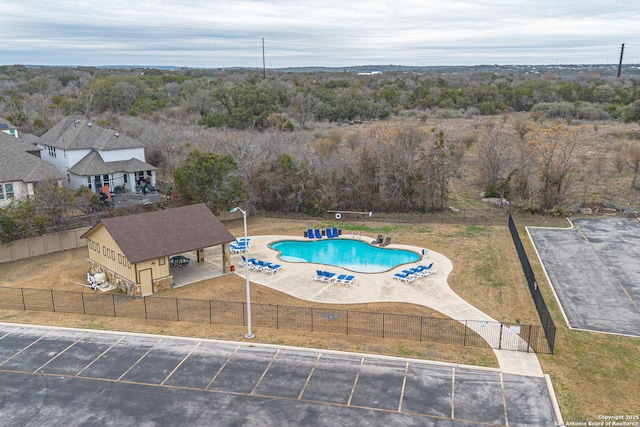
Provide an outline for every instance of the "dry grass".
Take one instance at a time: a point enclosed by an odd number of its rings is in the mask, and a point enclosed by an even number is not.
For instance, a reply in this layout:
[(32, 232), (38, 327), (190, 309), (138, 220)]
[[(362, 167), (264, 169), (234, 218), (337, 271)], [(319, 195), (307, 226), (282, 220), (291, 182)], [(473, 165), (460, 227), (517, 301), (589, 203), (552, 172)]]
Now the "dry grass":
[[(358, 229), (367, 234), (387, 234), (393, 236), (394, 241), (428, 248), (443, 253), (453, 261), (454, 269), (449, 281), (454, 291), (478, 308), (501, 321), (540, 324), (506, 226), (488, 227), (433, 224), (411, 225), (392, 225), (372, 222), (354, 223), (341, 222), (342, 229)], [(531, 261), (558, 328), (555, 355), (539, 355), (544, 371), (552, 376), (565, 421), (595, 420), (599, 414), (631, 414), (640, 398), (637, 385), (640, 374), (640, 365), (635, 362), (640, 351), (640, 340), (636, 339), (567, 330), (538, 261), (531, 255)], [(486, 366), (498, 366), (490, 349), (451, 346), (408, 341), (323, 333), (255, 328), (256, 341), (275, 344), (376, 353)], [(30, 311), (0, 310), (0, 320), (14, 322), (212, 338), (237, 341), (244, 340), (245, 327), (213, 325), (206, 323), (174, 322), (90, 316)], [(81, 291), (87, 269), (84, 248), (29, 260), (0, 264), (0, 286), (22, 287)], [(167, 297), (243, 301), (245, 297), (244, 280), (233, 274), (170, 291), (162, 295)], [(312, 222), (259, 218), (249, 218), (250, 234), (301, 234)], [(442, 317), (440, 313), (416, 305), (392, 303), (339, 306), (344, 309)], [(252, 283), (251, 296), (254, 303), (306, 306), (313, 304)], [(519, 225), (533, 221), (538, 225), (567, 225), (564, 221), (534, 217), (520, 220)], [(242, 220), (227, 224), (233, 234), (242, 234)], [(317, 222), (318, 227), (334, 225), (330, 222)], [(533, 255), (532, 245), (525, 240), (528, 252)]]

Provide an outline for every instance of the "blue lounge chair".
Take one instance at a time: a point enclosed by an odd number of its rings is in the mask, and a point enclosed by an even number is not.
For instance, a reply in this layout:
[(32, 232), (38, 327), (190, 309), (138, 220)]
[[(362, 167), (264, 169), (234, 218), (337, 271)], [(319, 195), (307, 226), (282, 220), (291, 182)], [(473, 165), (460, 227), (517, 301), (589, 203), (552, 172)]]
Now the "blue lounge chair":
[(426, 266), (424, 265), (418, 265), (417, 268), (422, 272), (423, 276), (429, 275), (435, 273), (436, 271), (433, 267), (434, 263), (432, 262)]
[(314, 231), (314, 235), (316, 239), (322, 239), (322, 235), (320, 229), (318, 228), (317, 227)]
[(270, 268), (271, 264), (272, 266), (271, 262), (259, 261), (258, 260), (259, 268), (256, 268), (260, 271), (264, 271), (269, 268)]
[(337, 280), (334, 282), (350, 286), (352, 285), (355, 279), (355, 276), (351, 275), (340, 275), (345, 277), (340, 278), (342, 277), (339, 276)]
[(280, 264), (272, 264), (267, 268), (263, 269), (262, 271), (266, 273), (273, 274), (279, 271), (282, 267), (282, 265)]
[(333, 227), (332, 229), (333, 237), (336, 238), (340, 236), (340, 232), (337, 227)]
[(243, 253), (246, 251), (250, 251), (250, 247), (247, 245), (236, 245), (232, 243), (230, 246), (230, 252), (233, 254)]
[(325, 277), (324, 272), (320, 270), (316, 270), (316, 276), (314, 279), (314, 281), (325, 281)]
[(334, 236), (331, 228), (326, 228), (325, 234), (327, 238), (333, 238), (338, 236)]
[(314, 239), (314, 234), (312, 229), (310, 227), (307, 231), (307, 237), (310, 239)]
[(236, 238), (236, 242), (234, 244), (237, 246), (242, 246), (246, 244), (247, 246), (251, 247), (251, 238), (247, 238), (241, 237), (240, 238)]
[(403, 270), (402, 269), (402, 273), (409, 275), (409, 276), (413, 276), (414, 279), (418, 277), (419, 276), (415, 274), (414, 271), (407, 269)]
[(323, 281), (330, 282), (333, 280), (336, 275), (336, 273), (331, 272), (323, 271), (324, 279)]
[(415, 278), (414, 276), (403, 273), (395, 273), (393, 277), (400, 281), (405, 281), (403, 282), (408, 283), (416, 279)]
[(263, 266), (259, 263), (262, 262), (254, 258), (253, 258), (251, 259), (250, 259), (248, 264), (249, 268), (250, 268), (254, 270), (260, 270)]

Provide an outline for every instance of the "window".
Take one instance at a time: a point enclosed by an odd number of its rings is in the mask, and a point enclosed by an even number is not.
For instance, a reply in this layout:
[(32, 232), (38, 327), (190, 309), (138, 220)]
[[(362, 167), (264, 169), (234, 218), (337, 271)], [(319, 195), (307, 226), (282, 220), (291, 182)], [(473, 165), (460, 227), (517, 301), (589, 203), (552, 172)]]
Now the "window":
[(13, 184), (0, 184), (0, 200), (9, 200), (14, 198), (14, 195)]
[(166, 261), (166, 258), (164, 257), (160, 258), (159, 259), (159, 265), (165, 265)]
[(48, 146), (48, 148), (49, 156), (55, 158), (56, 156), (56, 148), (51, 146)]

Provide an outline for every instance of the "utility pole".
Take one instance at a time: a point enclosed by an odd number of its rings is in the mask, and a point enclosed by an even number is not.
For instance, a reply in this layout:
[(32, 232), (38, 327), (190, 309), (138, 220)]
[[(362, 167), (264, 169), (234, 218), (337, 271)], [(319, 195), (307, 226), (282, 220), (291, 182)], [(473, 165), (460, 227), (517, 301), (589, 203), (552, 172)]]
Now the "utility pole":
[(263, 79), (266, 79), (266, 68), (265, 55), (265, 51), (264, 38), (262, 38), (262, 48), (263, 66)]
[(624, 44), (623, 42), (621, 49), (620, 57), (617, 74), (617, 78), (620, 78), (621, 74), (622, 64), (624, 48)]

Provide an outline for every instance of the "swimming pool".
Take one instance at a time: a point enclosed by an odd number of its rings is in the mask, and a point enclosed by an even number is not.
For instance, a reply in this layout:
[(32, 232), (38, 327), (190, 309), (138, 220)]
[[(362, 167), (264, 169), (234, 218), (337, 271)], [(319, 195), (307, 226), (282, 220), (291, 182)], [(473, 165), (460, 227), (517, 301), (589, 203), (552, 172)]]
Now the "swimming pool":
[(304, 262), (331, 265), (341, 267), (355, 272), (368, 273), (377, 273), (387, 271), (400, 265), (420, 260), (421, 256), (413, 251), (378, 247), (359, 240), (347, 239), (325, 239), (313, 241), (285, 240), (270, 243), (269, 247), (280, 252), (279, 258), (284, 261), (291, 262)]

